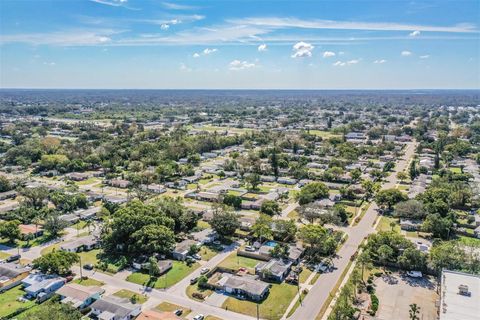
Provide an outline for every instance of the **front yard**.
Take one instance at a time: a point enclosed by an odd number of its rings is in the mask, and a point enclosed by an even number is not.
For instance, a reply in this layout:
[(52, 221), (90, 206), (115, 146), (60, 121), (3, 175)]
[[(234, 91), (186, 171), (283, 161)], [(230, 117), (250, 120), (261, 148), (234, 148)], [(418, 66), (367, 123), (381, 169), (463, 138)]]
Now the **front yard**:
[[(297, 287), (293, 285), (283, 283), (281, 284), (272, 284), (268, 297), (263, 301), (258, 304), (259, 317), (264, 319), (273, 320), (281, 319), (292, 300), (297, 295)], [(222, 307), (231, 311), (245, 314), (253, 317), (257, 317), (257, 303), (250, 301), (237, 299), (233, 297), (229, 297), (224, 303)]]
[(116, 292), (113, 295), (118, 297), (125, 298), (132, 300), (132, 299), (135, 295), (136, 303), (141, 304), (145, 303), (148, 299), (148, 298), (142, 295), (132, 291), (124, 289), (121, 290)]
[(183, 279), (200, 266), (198, 263), (194, 263), (190, 266), (183, 262), (179, 261), (173, 261), (173, 265), (172, 269), (165, 274), (155, 279), (151, 279), (147, 272), (135, 272), (128, 276), (126, 280), (140, 285), (145, 285), (159, 289), (167, 288), (177, 283)]

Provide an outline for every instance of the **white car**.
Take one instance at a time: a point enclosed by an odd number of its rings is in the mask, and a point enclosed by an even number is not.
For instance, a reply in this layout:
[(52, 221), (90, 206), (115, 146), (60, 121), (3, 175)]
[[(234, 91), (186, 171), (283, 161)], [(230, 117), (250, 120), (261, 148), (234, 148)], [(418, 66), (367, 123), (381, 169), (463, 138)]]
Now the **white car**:
[(409, 271), (405, 274), (407, 274), (407, 276), (414, 278), (422, 278), (423, 275), (422, 274), (420, 271)]
[(203, 275), (209, 272), (211, 270), (208, 268), (202, 268), (200, 273)]
[(252, 246), (246, 246), (245, 249), (246, 251), (253, 252), (255, 251), (255, 248)]
[(204, 315), (200, 314), (198, 315), (197, 315), (192, 319), (195, 320), (203, 320), (205, 318)]

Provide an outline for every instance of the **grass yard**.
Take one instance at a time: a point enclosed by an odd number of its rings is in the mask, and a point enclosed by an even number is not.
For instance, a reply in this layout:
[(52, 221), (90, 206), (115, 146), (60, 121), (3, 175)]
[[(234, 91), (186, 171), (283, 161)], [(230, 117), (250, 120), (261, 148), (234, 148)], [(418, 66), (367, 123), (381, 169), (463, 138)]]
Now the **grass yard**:
[(309, 284), (311, 285), (315, 284), (319, 277), (320, 277), (320, 273), (316, 273), (312, 279), (311, 280)]
[(200, 301), (204, 301), (193, 296), (194, 293), (200, 293), (205, 297), (211, 296), (210, 295), (214, 292), (212, 290), (201, 288), (198, 287), (198, 284), (193, 284), (195, 285), (189, 285), (186, 290), (186, 293), (189, 298), (193, 300)]
[(7, 258), (11, 255), (5, 252), (1, 251), (0, 251), (0, 260), (2, 260)]
[(101, 182), (101, 180), (95, 177), (91, 177), (87, 179), (82, 181), (75, 181), (75, 184), (80, 186), (83, 185), (89, 185), (99, 183)]
[(380, 221), (380, 222), (377, 227), (377, 230), (380, 231), (391, 231), (392, 229), (392, 227), (390, 225), (391, 222), (395, 222), (396, 224), (393, 229), (394, 232), (400, 233), (401, 229), (400, 230), (400, 225), (398, 224), (397, 219), (391, 218), (392, 217), (381, 216)]
[(148, 299), (149, 298), (142, 295), (132, 291), (126, 289), (122, 289), (122, 290), (115, 292), (113, 295), (118, 297), (130, 299), (134, 296), (136, 296), (138, 305), (139, 304), (142, 304), (146, 302)]
[(187, 315), (191, 313), (192, 310), (187, 308), (182, 307), (168, 302), (163, 302), (154, 308), (158, 310), (158, 311), (165, 312), (173, 312), (180, 309), (183, 311), (182, 316), (182, 317), (186, 317)]
[(450, 171), (457, 174), (461, 174), (462, 173), (461, 168), (457, 167), (453, 167), (449, 168)]
[(219, 266), (226, 268), (237, 270), (241, 267), (244, 267), (248, 269), (250, 273), (255, 274), (255, 270), (254, 269), (257, 264), (262, 261), (242, 256), (238, 256), (236, 252), (235, 252), (231, 254), (220, 263)]
[(225, 320), (211, 315), (209, 315), (205, 317), (205, 320)]
[(317, 130), (309, 130), (308, 132), (312, 135), (318, 136), (324, 138), (338, 137), (341, 135), (335, 134), (329, 131)]
[(300, 274), (299, 279), (300, 283), (305, 283), (308, 278), (312, 273), (313, 272), (309, 269), (305, 267), (304, 267), (301, 273)]
[(82, 220), (79, 220), (78, 222), (71, 226), (71, 228), (78, 230), (80, 230), (84, 228), (85, 228), (86, 224), (86, 221)]
[(105, 283), (102, 282), (91, 278), (86, 278), (88, 279), (76, 279), (72, 282), (78, 284), (85, 286), (103, 286)]
[[(283, 283), (281, 284), (272, 284), (269, 294), (265, 300), (259, 303), (259, 316), (264, 319), (273, 320), (281, 319), (292, 300), (297, 293), (297, 287), (293, 285)], [(240, 300), (230, 296), (223, 304), (222, 308), (226, 308), (230, 311), (241, 313), (254, 317), (256, 316), (257, 308), (257, 304), (254, 302), (244, 300)]]
[(287, 316), (287, 318), (291, 316), (296, 310), (300, 305), (301, 301), (303, 302), (304, 299), (306, 295), (307, 294), (302, 291), (300, 295), (300, 297), (295, 303), (293, 307), (289, 312)]
[(193, 264), (189, 267), (184, 263), (180, 261), (173, 261), (173, 265), (172, 269), (165, 274), (159, 277), (153, 282), (152, 281), (148, 273), (140, 272), (135, 272), (128, 276), (126, 280), (140, 285), (146, 285), (159, 289), (167, 288), (177, 283), (183, 279), (200, 266), (200, 264), (196, 263)]
[(200, 231), (206, 229), (210, 228), (210, 224), (208, 222), (201, 220), (200, 219), (197, 223), (197, 227)]
[(204, 246), (201, 247), (199, 253), (204, 261), (208, 261), (215, 256), (220, 252), (213, 247), (204, 245)]
[(0, 295), (0, 320), (17, 310), (21, 308), (29, 308), (35, 305), (35, 302), (27, 300), (26, 302), (20, 302), (16, 300), (18, 297), (23, 296), (25, 292), (21, 288), (21, 286), (17, 286), (10, 289)]

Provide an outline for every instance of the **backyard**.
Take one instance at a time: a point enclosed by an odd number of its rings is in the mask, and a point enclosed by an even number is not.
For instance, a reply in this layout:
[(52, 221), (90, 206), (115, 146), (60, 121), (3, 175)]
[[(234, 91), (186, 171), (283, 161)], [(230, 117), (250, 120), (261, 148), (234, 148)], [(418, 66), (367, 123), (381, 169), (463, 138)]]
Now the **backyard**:
[(250, 273), (255, 274), (255, 270), (254, 269), (257, 264), (262, 261), (242, 256), (238, 256), (236, 252), (234, 252), (222, 261), (218, 266), (230, 269), (237, 270), (242, 267), (246, 268), (248, 269)]
[(4, 292), (0, 294), (0, 320), (7, 316), (19, 309), (23, 308), (27, 309), (35, 305), (35, 301), (31, 301), (27, 300), (24, 302), (17, 301), (17, 298), (23, 296), (25, 292), (21, 288), (21, 286), (17, 286)]

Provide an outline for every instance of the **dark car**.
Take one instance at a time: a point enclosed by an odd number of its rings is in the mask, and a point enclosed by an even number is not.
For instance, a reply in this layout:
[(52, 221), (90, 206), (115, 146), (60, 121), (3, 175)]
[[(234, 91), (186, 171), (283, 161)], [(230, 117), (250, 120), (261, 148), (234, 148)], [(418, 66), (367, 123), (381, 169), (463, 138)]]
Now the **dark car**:
[(85, 264), (83, 267), (84, 269), (89, 270), (93, 270), (94, 267), (93, 264)]
[(190, 279), (190, 284), (192, 284), (192, 285), (196, 283), (197, 282), (199, 277), (195, 277)]
[(8, 257), (6, 260), (6, 262), (11, 262), (15, 261), (20, 260), (21, 256), (21, 255), (16, 254), (18, 255), (13, 255)]

